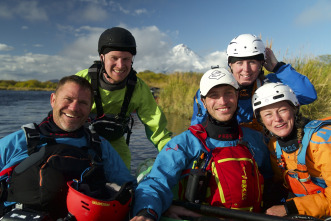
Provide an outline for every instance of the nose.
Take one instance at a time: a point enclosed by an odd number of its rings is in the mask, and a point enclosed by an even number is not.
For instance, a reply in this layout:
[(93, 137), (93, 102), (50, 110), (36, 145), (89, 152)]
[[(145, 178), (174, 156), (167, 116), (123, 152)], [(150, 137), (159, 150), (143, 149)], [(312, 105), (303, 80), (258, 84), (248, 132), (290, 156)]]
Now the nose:
[(122, 68), (124, 65), (124, 60), (120, 58), (120, 59), (117, 60), (116, 65), (118, 68)]
[(217, 101), (218, 103), (222, 105), (226, 104), (226, 100), (224, 96), (220, 96)]
[(282, 121), (282, 119), (280, 115), (278, 114), (280, 113), (275, 113), (274, 116), (274, 121), (278, 122)]
[(245, 61), (243, 63), (243, 70), (247, 72), (251, 70), (249, 62)]
[(77, 112), (79, 109), (80, 108), (79, 103), (78, 101), (74, 101), (72, 102), (71, 102), (68, 108), (73, 111)]

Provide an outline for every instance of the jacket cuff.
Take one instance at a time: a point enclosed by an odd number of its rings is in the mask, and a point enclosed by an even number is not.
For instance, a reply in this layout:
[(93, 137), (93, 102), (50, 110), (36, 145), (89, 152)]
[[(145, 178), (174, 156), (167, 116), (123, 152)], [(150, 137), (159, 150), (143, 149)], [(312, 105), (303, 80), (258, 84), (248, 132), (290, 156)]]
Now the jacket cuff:
[(278, 62), (272, 71), (274, 73), (278, 71), (281, 66), (286, 65), (286, 63), (282, 62)]
[(298, 212), (297, 208), (293, 199), (286, 201), (284, 205), (286, 210), (287, 215), (298, 214)]
[(155, 221), (159, 220), (158, 219), (158, 216), (156, 212), (153, 210), (149, 208), (141, 210), (140, 210), (136, 216), (145, 216), (143, 217), (151, 219)]

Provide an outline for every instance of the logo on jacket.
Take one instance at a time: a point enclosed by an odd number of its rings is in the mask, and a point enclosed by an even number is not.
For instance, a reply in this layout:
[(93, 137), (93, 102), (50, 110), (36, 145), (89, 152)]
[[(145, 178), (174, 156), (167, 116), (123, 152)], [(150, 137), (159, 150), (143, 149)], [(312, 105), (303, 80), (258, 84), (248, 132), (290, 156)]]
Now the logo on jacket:
[(178, 145), (177, 145), (173, 148), (170, 147), (166, 148), (166, 152), (167, 151), (171, 149), (177, 151), (178, 149)]

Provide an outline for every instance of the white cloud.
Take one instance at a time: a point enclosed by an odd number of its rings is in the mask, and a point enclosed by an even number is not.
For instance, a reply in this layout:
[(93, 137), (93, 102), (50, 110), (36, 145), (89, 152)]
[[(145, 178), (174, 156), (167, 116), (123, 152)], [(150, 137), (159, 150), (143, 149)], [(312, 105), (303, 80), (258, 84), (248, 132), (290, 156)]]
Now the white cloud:
[(145, 9), (138, 9), (134, 11), (136, 12), (135, 13), (136, 15), (147, 14), (147, 10)]
[(14, 49), (14, 48), (5, 44), (1, 44), (0, 42), (0, 51), (10, 51)]
[(25, 1), (14, 1), (6, 3), (2, 2), (0, 5), (0, 17), (8, 19), (17, 18), (17, 17), (22, 18), (28, 21), (47, 21), (48, 19), (47, 13), (46, 13), (45, 9), (39, 6), (37, 1), (36, 0), (32, 0), (32, 1), (27, 0)]
[(331, 8), (331, 1), (325, 0), (319, 0), (321, 1), (316, 1), (315, 0), (316, 4), (308, 8), (304, 11), (296, 18), (295, 22), (300, 25), (309, 25), (320, 22), (324, 22), (328, 24), (330, 23), (331, 19), (331, 12), (330, 14)]
[[(98, 28), (87, 26), (83, 26), (78, 29), (69, 29), (77, 35), (76, 39), (73, 43), (69, 45), (58, 54), (53, 56), (51, 55), (26, 53), (20, 56), (0, 55), (0, 79), (26, 80), (31, 79), (36, 79), (42, 81), (53, 79), (59, 79), (64, 76), (74, 74), (80, 70), (88, 68), (94, 61), (98, 59), (97, 44), (100, 34), (105, 30), (102, 28)], [(209, 69), (211, 65), (215, 65), (226, 66), (226, 56), (225, 52), (217, 51), (203, 57), (196, 55), (192, 57), (188, 57), (184, 54), (174, 54), (173, 49), (175, 45), (173, 45), (168, 35), (161, 31), (155, 26), (150, 26), (141, 28), (128, 28), (135, 37), (137, 44), (137, 55), (134, 62), (134, 68), (138, 71), (150, 70), (157, 73), (161, 72), (170, 73), (174, 71), (185, 71), (204, 72)], [(127, 28), (123, 25), (118, 26)], [(6, 45), (0, 45), (3, 47)]]
[(20, 16), (25, 19), (29, 21), (47, 21), (48, 19), (47, 13), (46, 12), (43, 8), (38, 6), (38, 2), (36, 1), (20, 1), (18, 5), (14, 9), (16, 16)]
[(69, 16), (69, 19), (80, 22), (92, 21), (93, 22), (98, 21), (102, 21), (106, 19), (107, 19), (107, 15), (108, 11), (106, 9), (103, 5), (92, 4), (88, 4), (85, 8), (78, 10), (73, 10)]

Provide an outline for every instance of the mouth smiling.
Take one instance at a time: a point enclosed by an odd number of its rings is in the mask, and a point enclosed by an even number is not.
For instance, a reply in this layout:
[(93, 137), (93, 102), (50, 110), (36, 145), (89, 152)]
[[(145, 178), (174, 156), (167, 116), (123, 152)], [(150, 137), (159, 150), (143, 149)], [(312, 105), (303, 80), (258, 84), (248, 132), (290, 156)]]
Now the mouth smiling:
[(122, 70), (113, 70), (115, 73), (120, 74), (124, 73), (126, 71)]
[(277, 129), (282, 128), (286, 126), (286, 123), (281, 123), (283, 124), (276, 125), (275, 128)]
[(64, 115), (70, 118), (77, 118), (79, 117), (68, 113), (64, 113)]
[(230, 108), (226, 107), (222, 107), (220, 108), (216, 108), (216, 110), (221, 112), (225, 112), (229, 111)]

